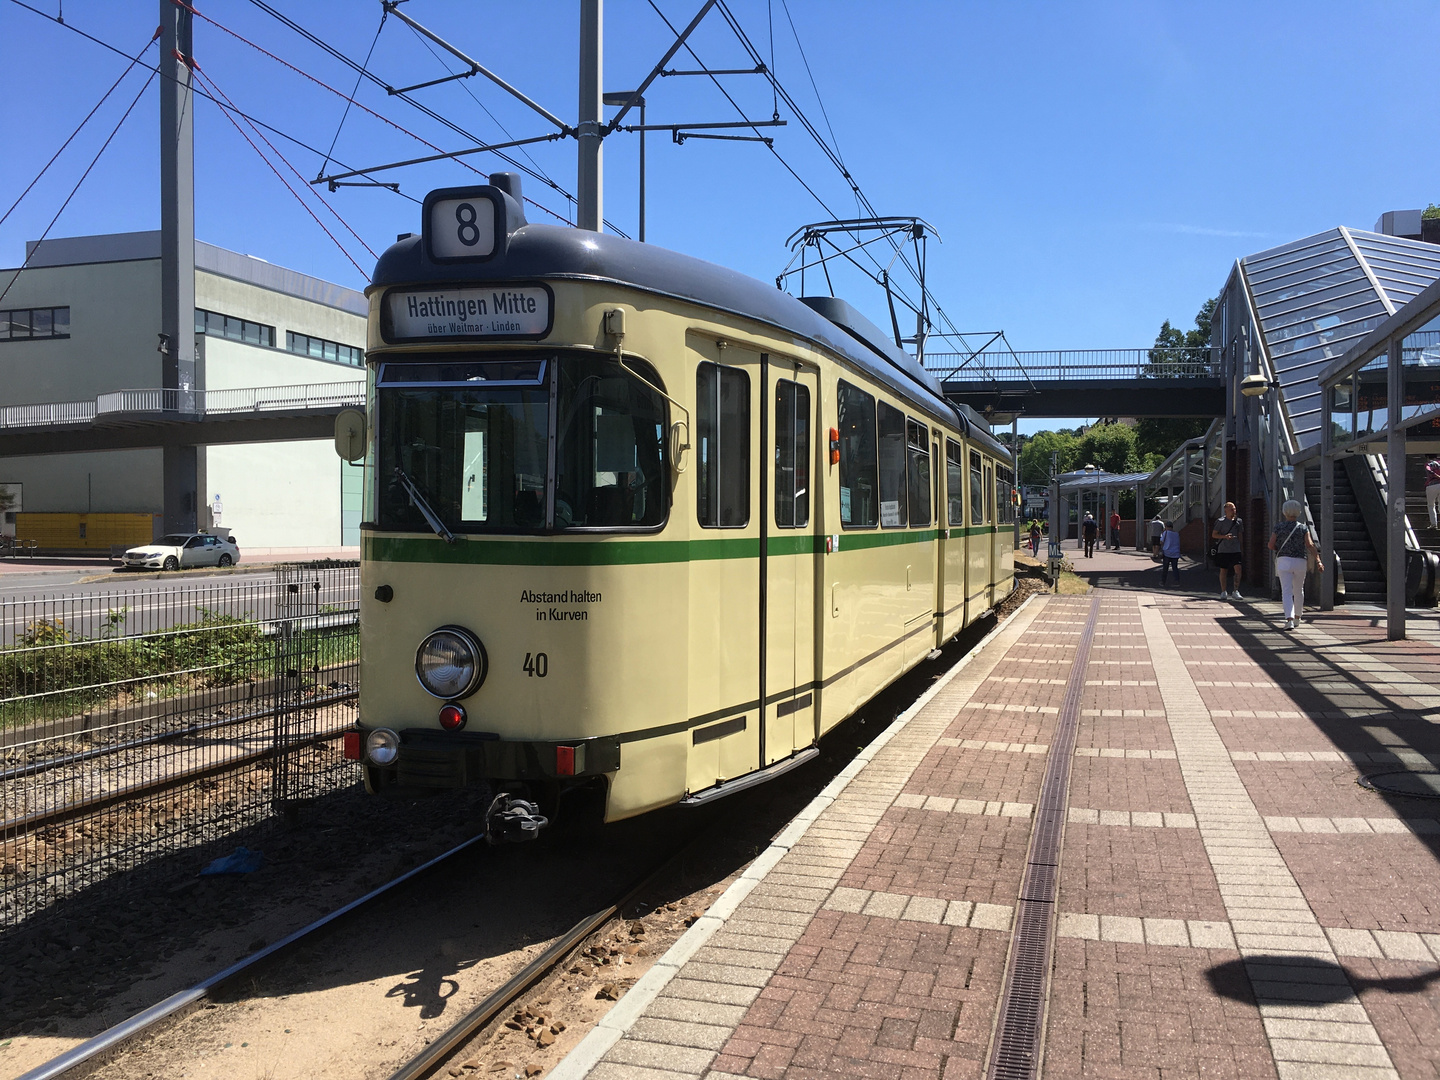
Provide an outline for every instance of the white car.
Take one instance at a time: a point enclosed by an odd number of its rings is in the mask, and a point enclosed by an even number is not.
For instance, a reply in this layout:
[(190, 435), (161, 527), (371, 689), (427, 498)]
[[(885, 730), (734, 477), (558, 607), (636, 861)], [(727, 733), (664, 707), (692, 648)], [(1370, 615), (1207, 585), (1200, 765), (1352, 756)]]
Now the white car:
[(149, 569), (176, 570), (183, 568), (214, 566), (227, 567), (240, 562), (240, 552), (233, 537), (198, 533), (165, 535), (150, 544), (128, 549), (124, 555), (124, 567), (134, 569)]

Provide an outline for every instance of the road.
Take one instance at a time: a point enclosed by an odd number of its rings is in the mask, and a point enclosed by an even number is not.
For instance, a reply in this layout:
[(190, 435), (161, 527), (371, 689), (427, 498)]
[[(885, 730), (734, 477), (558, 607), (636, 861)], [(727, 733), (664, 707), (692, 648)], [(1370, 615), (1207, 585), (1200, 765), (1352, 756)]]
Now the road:
[(281, 571), (274, 565), (220, 572), (199, 571), (168, 575), (109, 573), (93, 564), (84, 568), (25, 573), (13, 570), (0, 576), (0, 647), (11, 645), (42, 622), (62, 624), (70, 639), (141, 635), (196, 622), (211, 614), (266, 622), (287, 615), (309, 615), (355, 610), (358, 572), (350, 568), (309, 572), (307, 580), (320, 582), (322, 587), (289, 594), (280, 584)]

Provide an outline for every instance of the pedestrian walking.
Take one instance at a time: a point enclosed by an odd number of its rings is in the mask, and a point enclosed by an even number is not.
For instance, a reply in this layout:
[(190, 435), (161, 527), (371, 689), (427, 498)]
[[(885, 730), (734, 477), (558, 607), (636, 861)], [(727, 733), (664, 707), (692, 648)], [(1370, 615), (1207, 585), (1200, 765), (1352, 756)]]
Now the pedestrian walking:
[(1433, 458), (1426, 462), (1425, 471), (1425, 493), (1430, 529), (1440, 528), (1440, 458)]
[(1219, 574), (1220, 598), (1238, 601), (1242, 599), (1238, 589), (1242, 556), (1243, 522), (1237, 515), (1237, 508), (1233, 502), (1227, 502), (1224, 506), (1222, 518), (1217, 519), (1210, 538), (1216, 542), (1214, 560)]
[(1179, 585), (1179, 571), (1178, 560), (1181, 554), (1180, 541), (1180, 536), (1173, 522), (1167, 522), (1162, 533), (1161, 550), (1161, 586), (1167, 585), (1168, 571), (1174, 569), (1175, 585)]
[(1038, 558), (1038, 549), (1042, 535), (1040, 525), (1037, 520), (1032, 519), (1029, 526), (1028, 536), (1033, 558)]
[(1268, 543), (1269, 550), (1275, 552), (1276, 573), (1281, 583), (1282, 603), (1285, 619), (1284, 629), (1291, 630), (1298, 627), (1303, 613), (1304, 601), (1304, 584), (1311, 557), (1317, 571), (1324, 571), (1310, 528), (1298, 519), (1302, 506), (1298, 500), (1286, 500), (1281, 510), (1285, 520), (1276, 526)]
[(1087, 512), (1082, 525), (1082, 534), (1084, 545), (1084, 553), (1087, 558), (1092, 558), (1098, 533), (1098, 524), (1092, 515)]
[(1112, 512), (1109, 523), (1110, 527), (1110, 546), (1116, 551), (1120, 550), (1120, 532), (1121, 518), (1118, 510)]
[(1161, 556), (1161, 540), (1165, 524), (1158, 512), (1149, 523), (1148, 530), (1149, 542), (1153, 561), (1158, 562)]

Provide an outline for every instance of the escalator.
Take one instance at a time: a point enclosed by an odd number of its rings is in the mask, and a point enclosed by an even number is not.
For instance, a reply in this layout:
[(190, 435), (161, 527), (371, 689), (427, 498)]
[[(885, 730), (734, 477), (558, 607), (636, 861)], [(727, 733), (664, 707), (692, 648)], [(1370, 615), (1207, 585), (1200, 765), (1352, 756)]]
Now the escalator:
[[(1341, 458), (1335, 471), (1335, 547), (1344, 568), (1346, 601), (1384, 604), (1386, 600), (1387, 493), (1388, 485), (1385, 457), (1357, 454)], [(1415, 460), (1416, 467), (1412, 475), (1411, 462), (1407, 461), (1405, 538), (1406, 606), (1432, 607), (1440, 600), (1440, 553), (1435, 550), (1437, 534), (1429, 525), (1425, 508), (1419, 458)], [(1312, 483), (1307, 472), (1307, 497), (1313, 507), (1319, 507), (1318, 474)], [(1412, 496), (1412, 487), (1419, 497)]]

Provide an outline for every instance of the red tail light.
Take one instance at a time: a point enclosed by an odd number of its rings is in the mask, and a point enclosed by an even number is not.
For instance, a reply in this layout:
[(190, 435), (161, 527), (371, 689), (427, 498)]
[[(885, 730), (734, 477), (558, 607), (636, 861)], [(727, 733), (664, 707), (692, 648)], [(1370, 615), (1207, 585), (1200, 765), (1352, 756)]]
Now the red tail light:
[(556, 746), (556, 773), (560, 776), (574, 776), (576, 767), (575, 756), (575, 748), (571, 746)]
[(360, 760), (362, 755), (361, 744), (361, 734), (357, 731), (345, 731), (343, 735), (343, 758), (350, 760)]
[(461, 706), (454, 704), (447, 704), (439, 710), (439, 723), (447, 731), (458, 731), (466, 724), (466, 712)]

